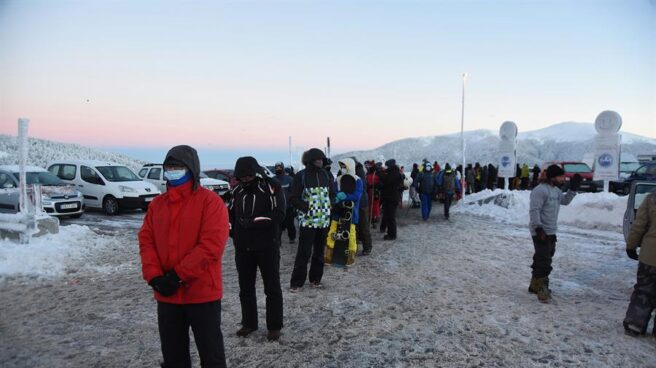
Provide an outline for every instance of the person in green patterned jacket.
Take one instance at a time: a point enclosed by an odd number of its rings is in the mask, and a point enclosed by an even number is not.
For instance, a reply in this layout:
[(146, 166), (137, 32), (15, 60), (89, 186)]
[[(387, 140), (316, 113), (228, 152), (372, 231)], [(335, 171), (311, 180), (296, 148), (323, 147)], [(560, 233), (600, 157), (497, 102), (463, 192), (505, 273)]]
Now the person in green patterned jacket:
[[(304, 153), (302, 161), (306, 167), (295, 175), (290, 198), (291, 203), (298, 212), (299, 232), (299, 242), (290, 284), (290, 290), (293, 294), (299, 291), (308, 278), (311, 287), (320, 287), (323, 274), (324, 262), (324, 254), (330, 222), (331, 204), (335, 197), (334, 184), (329, 173), (323, 168), (326, 157), (322, 151), (316, 148), (312, 148)], [(309, 273), (307, 271), (308, 260), (311, 263)]]
[[(637, 273), (637, 278), (623, 324), (627, 335), (636, 336), (645, 334), (653, 311), (656, 307), (656, 193), (651, 193), (642, 202), (637, 212), (635, 220), (632, 224), (626, 244), (626, 251), (629, 258), (639, 261)], [(656, 324), (653, 330), (654, 337), (656, 335)], [(640, 246), (640, 254), (636, 251)]]

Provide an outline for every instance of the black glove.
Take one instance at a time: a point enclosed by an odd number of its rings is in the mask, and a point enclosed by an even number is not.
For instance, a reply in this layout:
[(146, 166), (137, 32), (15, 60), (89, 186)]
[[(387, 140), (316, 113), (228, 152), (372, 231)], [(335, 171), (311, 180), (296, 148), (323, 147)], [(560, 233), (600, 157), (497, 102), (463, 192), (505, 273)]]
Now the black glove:
[(542, 241), (546, 241), (547, 239), (547, 235), (542, 227), (537, 227), (535, 230), (537, 238)]
[(239, 218), (238, 221), (241, 227), (245, 229), (249, 229), (254, 227), (254, 225), (253, 218)]
[[(167, 297), (174, 295), (177, 290), (179, 286), (179, 281), (174, 281), (173, 277), (169, 277), (167, 272), (167, 276), (158, 276), (152, 279), (149, 284), (154, 290), (163, 296)], [(180, 280), (174, 272), (173, 273), (178, 280)]]
[(582, 178), (580, 174), (575, 174), (570, 181), (569, 188), (569, 189), (573, 191), (577, 191), (579, 188), (581, 184), (582, 180)]
[(302, 212), (306, 213), (310, 210), (309, 205), (307, 202), (301, 202), (301, 204), (299, 210)]
[(639, 256), (636, 249), (626, 249), (627, 256), (632, 259), (634, 260), (638, 260), (639, 258)]

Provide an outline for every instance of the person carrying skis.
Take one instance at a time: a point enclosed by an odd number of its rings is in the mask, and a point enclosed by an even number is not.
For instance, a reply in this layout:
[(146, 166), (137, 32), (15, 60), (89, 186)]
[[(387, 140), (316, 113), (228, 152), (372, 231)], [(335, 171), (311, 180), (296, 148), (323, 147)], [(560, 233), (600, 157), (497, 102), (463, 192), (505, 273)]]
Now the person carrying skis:
[(191, 367), (189, 344), (189, 328), (191, 327), (201, 361), (208, 367), (226, 367), (223, 337), (221, 330), (222, 268), (222, 257), (229, 233), (228, 212), (222, 198), (200, 185), (200, 164), (197, 151), (190, 146), (180, 145), (170, 149), (166, 155), (163, 164), (167, 187), (167, 191), (153, 199), (149, 206), (138, 235), (143, 278), (152, 287), (157, 304), (157, 319), (163, 357), (163, 367)]
[(555, 253), (558, 214), (561, 205), (568, 205), (576, 195), (576, 191), (580, 185), (582, 178), (577, 173), (570, 181), (569, 190), (564, 194), (560, 188), (565, 180), (564, 171), (559, 165), (550, 165), (546, 172), (546, 180), (533, 189), (530, 194), (529, 227), (535, 249), (532, 266), (532, 276), (529, 287), (529, 292), (537, 294), (538, 300), (546, 303), (551, 297), (551, 291), (549, 287), (549, 276), (552, 270), (552, 259)]
[(280, 234), (282, 237), (282, 232), (286, 229), (290, 245), (294, 243), (296, 238), (296, 230), (294, 222), (294, 209), (289, 198), (290, 198), (293, 181), (293, 177), (287, 174), (283, 162), (279, 162), (275, 164), (275, 176), (274, 178), (278, 183), (282, 189), (284, 195), (286, 206), (286, 216), (280, 227)]
[[(324, 254), (330, 219), (331, 204), (335, 196), (334, 187), (331, 176), (324, 168), (327, 159), (324, 153), (315, 147), (303, 153), (302, 162), (306, 167), (295, 175), (290, 200), (298, 213), (299, 231), (299, 238), (298, 247), (290, 283), (290, 292), (298, 293), (308, 278), (311, 287), (320, 287), (324, 268)], [(310, 261), (310, 269), (308, 274), (307, 267), (308, 261)]]
[(425, 163), (424, 172), (418, 173), (415, 183), (416, 190), (419, 194), (421, 203), (421, 210), (422, 218), (425, 222), (429, 218), (432, 206), (432, 199), (435, 192), (436, 175), (434, 173), (432, 165), (429, 163)]
[(437, 185), (441, 187), (444, 194), (444, 217), (448, 220), (450, 216), (449, 213), (450, 207), (454, 196), (461, 192), (460, 180), (458, 180), (456, 173), (452, 170), (450, 165), (447, 163), (436, 179)]
[[(626, 252), (629, 258), (639, 261), (637, 273), (637, 279), (623, 323), (626, 334), (636, 336), (645, 334), (653, 311), (656, 307), (656, 192), (650, 194), (643, 200), (637, 212), (635, 220), (631, 227), (626, 244)], [(656, 323), (651, 333), (656, 337)], [(638, 256), (637, 247), (641, 248)]]
[(268, 331), (267, 339), (271, 341), (280, 339), (280, 331), (283, 326), (283, 298), (280, 281), (280, 226), (285, 217), (286, 204), (283, 190), (277, 181), (259, 173), (260, 166), (254, 157), (240, 157), (235, 164), (234, 175), (240, 183), (232, 190), (232, 199), (229, 206), (229, 211), (233, 242), (235, 249), (235, 261), (240, 289), (239, 296), (242, 314), (241, 327), (235, 335), (245, 337), (258, 329), (258, 320), (256, 291), (255, 287), (258, 267), (261, 273), (266, 299), (266, 322)]

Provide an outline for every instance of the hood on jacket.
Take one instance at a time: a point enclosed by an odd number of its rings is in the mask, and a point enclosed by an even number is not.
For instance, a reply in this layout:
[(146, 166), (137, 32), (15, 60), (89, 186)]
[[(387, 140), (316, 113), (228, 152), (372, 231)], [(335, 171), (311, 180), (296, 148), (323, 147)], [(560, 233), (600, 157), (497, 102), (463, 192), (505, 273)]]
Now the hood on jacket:
[(302, 162), (305, 166), (309, 166), (312, 165), (313, 161), (320, 160), (325, 161), (326, 159), (324, 152), (317, 148), (311, 148), (303, 154), (302, 158)]
[(193, 147), (186, 145), (179, 145), (172, 148), (167, 152), (163, 165), (179, 164), (181, 163), (189, 169), (192, 175), (193, 185), (193, 190), (197, 189), (200, 184), (200, 161), (197, 152)]
[(342, 164), (346, 166), (346, 170), (342, 169), (342, 174), (347, 174), (357, 178), (355, 165), (355, 161), (353, 159), (349, 158), (345, 158), (338, 161), (338, 162), (341, 166)]
[(234, 177), (238, 179), (243, 177), (250, 176), (257, 176), (257, 174), (261, 172), (260, 166), (255, 158), (250, 156), (246, 156), (244, 157), (240, 157), (236, 162), (234, 170)]

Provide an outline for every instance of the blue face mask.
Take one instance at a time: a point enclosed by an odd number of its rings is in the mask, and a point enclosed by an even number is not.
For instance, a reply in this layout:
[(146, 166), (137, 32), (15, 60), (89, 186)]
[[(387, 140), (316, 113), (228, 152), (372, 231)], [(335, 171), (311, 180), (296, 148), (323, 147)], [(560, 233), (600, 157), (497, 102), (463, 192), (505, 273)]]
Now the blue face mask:
[(166, 180), (170, 181), (174, 181), (178, 180), (182, 178), (187, 174), (188, 170), (186, 169), (181, 169), (177, 170), (168, 170), (164, 172), (164, 176)]

